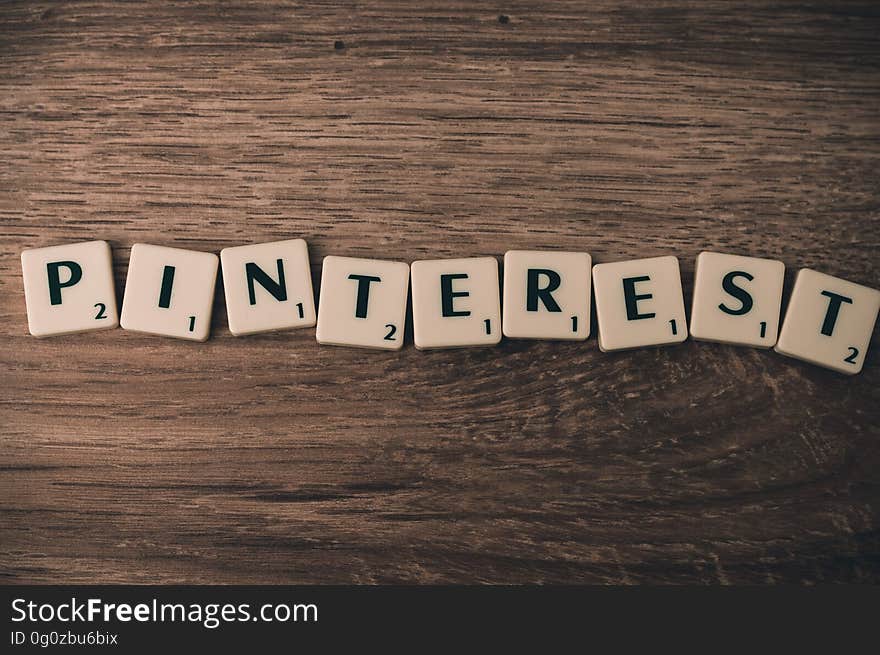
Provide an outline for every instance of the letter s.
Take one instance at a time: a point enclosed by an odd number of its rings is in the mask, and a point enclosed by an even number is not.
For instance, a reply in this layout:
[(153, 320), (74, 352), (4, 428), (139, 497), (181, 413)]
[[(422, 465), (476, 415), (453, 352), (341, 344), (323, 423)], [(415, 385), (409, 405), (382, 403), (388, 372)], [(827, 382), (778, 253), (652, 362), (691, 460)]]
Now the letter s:
[(27, 616), (26, 612), (18, 605), (24, 604), (26, 599), (18, 598), (12, 602), (12, 609), (19, 614), (20, 619), (13, 616), (12, 621), (15, 622), (20, 622), (26, 620)]
[(747, 314), (753, 308), (753, 299), (750, 293), (743, 288), (736, 285), (735, 278), (740, 277), (744, 278), (749, 281), (754, 280), (754, 276), (744, 271), (733, 271), (726, 274), (722, 281), (722, 287), (725, 292), (740, 301), (741, 305), (740, 308), (733, 309), (722, 303), (718, 306), (720, 310), (727, 314), (737, 316)]

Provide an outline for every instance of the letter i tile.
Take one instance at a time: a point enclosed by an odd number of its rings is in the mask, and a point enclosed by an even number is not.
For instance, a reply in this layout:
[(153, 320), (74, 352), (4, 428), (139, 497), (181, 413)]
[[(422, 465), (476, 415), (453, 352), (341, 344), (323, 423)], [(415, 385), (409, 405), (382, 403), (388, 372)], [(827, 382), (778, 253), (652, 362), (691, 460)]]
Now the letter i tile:
[(205, 341), (209, 335), (218, 265), (218, 258), (216, 254), (144, 244), (135, 244), (132, 248), (121, 315), (121, 325), (125, 330), (199, 341)]

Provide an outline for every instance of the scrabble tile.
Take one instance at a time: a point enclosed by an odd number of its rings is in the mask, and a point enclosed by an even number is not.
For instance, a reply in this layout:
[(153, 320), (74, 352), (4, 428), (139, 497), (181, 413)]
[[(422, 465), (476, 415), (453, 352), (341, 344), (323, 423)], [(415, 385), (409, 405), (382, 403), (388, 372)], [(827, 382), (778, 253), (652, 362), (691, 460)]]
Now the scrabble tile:
[(512, 338), (586, 340), (589, 335), (590, 327), (591, 257), (588, 253), (544, 251), (508, 251), (504, 256), (503, 315), (503, 335)]
[(420, 349), (446, 348), (493, 345), (499, 343), (502, 334), (500, 320), (500, 292), (497, 260), (493, 257), (417, 261), (412, 264), (412, 297), (415, 346)]
[(307, 245), (303, 239), (290, 240), (233, 247), (223, 249), (220, 254), (228, 321), (230, 332), (237, 336), (295, 328), (312, 327), (316, 322), (314, 299)]
[(808, 269), (802, 269), (798, 273), (775, 350), (782, 354), (847, 374), (855, 374), (861, 371), (880, 307), (880, 291)]
[(29, 329), (32, 335), (42, 337), (112, 328), (118, 325), (111, 252), (106, 241), (90, 241), (22, 251), (21, 260)]
[(678, 260), (672, 256), (652, 258), (611, 263), (598, 264), (593, 267), (593, 276), (599, 332), (599, 346), (602, 351), (611, 351), (648, 346), (668, 345), (684, 341), (688, 336)]
[(127, 330), (199, 341), (205, 341), (209, 335), (214, 291), (217, 274), (218, 258), (215, 254), (136, 243), (132, 248), (121, 315), (121, 326)]
[(326, 256), (323, 261), (316, 336), (317, 341), (322, 344), (394, 350), (400, 349), (403, 345), (409, 277), (409, 265), (401, 262), (331, 256)]
[(695, 284), (690, 322), (690, 334), (693, 339), (767, 348), (776, 344), (780, 316), (785, 267), (782, 261), (708, 252), (701, 252), (696, 259)]

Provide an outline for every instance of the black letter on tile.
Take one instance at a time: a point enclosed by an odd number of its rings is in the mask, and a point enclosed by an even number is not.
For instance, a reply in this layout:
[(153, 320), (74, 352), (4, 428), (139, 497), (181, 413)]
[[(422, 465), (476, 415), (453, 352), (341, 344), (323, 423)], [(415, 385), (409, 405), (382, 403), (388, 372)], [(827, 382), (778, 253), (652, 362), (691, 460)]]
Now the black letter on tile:
[(278, 281), (277, 283), (255, 263), (249, 262), (245, 264), (250, 304), (255, 306), (256, 302), (254, 282), (257, 282), (277, 300), (282, 302), (287, 300), (286, 282), (283, 267), (283, 261), (279, 258), (277, 261)]
[[(82, 276), (82, 270), (80, 265), (72, 261), (55, 262), (47, 263), (47, 270), (50, 301), (50, 305), (57, 305), (62, 304), (61, 288), (73, 286), (81, 280)], [(70, 270), (70, 276), (67, 282), (60, 282), (59, 268), (63, 266)]]
[(754, 278), (751, 274), (741, 271), (733, 271), (726, 274), (722, 281), (722, 286), (724, 291), (737, 299), (741, 302), (741, 307), (735, 310), (728, 307), (724, 303), (719, 304), (719, 309), (730, 315), (741, 315), (746, 314), (753, 308), (753, 300), (751, 295), (746, 290), (741, 287), (736, 286), (734, 279), (737, 277), (743, 277), (751, 282)]
[[(527, 269), (527, 311), (532, 312), (537, 312), (539, 298), (543, 303), (549, 312), (560, 312), (562, 311), (558, 304), (552, 296), (552, 292), (559, 288), (561, 281), (561, 276), (556, 272), (549, 269)], [(541, 275), (548, 277), (548, 283), (546, 287), (539, 288), (538, 283)]]
[(169, 308), (170, 306), (175, 272), (176, 268), (173, 266), (164, 266), (158, 306), (162, 308)]
[(459, 297), (465, 297), (470, 295), (469, 292), (462, 291), (456, 292), (452, 290), (452, 282), (456, 279), (467, 279), (469, 274), (441, 274), (441, 281), (442, 317), (468, 316), (472, 313), (468, 310), (462, 311), (455, 311), (453, 307), (454, 298)]
[(357, 281), (358, 285), (355, 316), (358, 318), (367, 318), (369, 293), (370, 284), (373, 282), (380, 282), (381, 278), (376, 276), (358, 275), (353, 274), (348, 276), (348, 279)]
[(822, 291), (821, 295), (829, 297), (829, 304), (821, 330), (821, 334), (827, 336), (832, 336), (842, 303), (853, 303), (853, 299), (828, 291)]
[(635, 292), (635, 283), (651, 280), (649, 276), (638, 276), (640, 277), (626, 278), (622, 280), (624, 292), (627, 316), (627, 320), (636, 320), (650, 318), (657, 316), (652, 311), (651, 313), (639, 314), (637, 304), (639, 300), (652, 298), (653, 294), (645, 294), (637, 295)]

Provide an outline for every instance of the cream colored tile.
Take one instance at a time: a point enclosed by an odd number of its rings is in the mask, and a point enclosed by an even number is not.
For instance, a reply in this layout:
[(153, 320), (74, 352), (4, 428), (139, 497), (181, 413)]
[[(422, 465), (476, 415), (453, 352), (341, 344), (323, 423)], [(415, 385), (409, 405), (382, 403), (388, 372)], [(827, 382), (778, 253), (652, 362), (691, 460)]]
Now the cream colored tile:
[(598, 264), (593, 267), (593, 277), (599, 332), (599, 346), (602, 351), (611, 351), (648, 346), (668, 345), (684, 341), (688, 336), (678, 260), (670, 255), (662, 257)]
[(121, 316), (122, 327), (127, 330), (204, 342), (209, 335), (215, 285), (219, 258), (213, 253), (202, 252), (136, 243), (132, 248)]
[(847, 374), (856, 374), (862, 369), (880, 306), (880, 291), (809, 269), (802, 269), (798, 273), (775, 350), (782, 354)]
[(229, 329), (235, 336), (314, 326), (316, 322), (314, 299), (307, 244), (301, 239), (281, 241), (225, 248), (220, 254)]
[(782, 261), (708, 252), (698, 254), (696, 262), (694, 291), (690, 323), (690, 334), (693, 339), (767, 348), (775, 344), (777, 338), (783, 289), (785, 267)]
[(591, 271), (591, 257), (588, 253), (548, 251), (508, 251), (504, 258), (504, 273), (503, 334), (511, 338), (585, 340), (589, 335), (590, 325)]
[(40, 337), (114, 328), (118, 322), (111, 253), (108, 243), (104, 241), (90, 241), (22, 251), (21, 260), (29, 329), (32, 335)]
[(499, 275), (497, 260), (493, 257), (415, 261), (411, 268), (413, 307), (414, 339), (417, 349), (427, 349), (495, 345), (501, 340)]
[(403, 346), (409, 276), (409, 265), (401, 262), (332, 256), (324, 257), (319, 303), (316, 336), (318, 342), (322, 344), (393, 350), (398, 350)]

